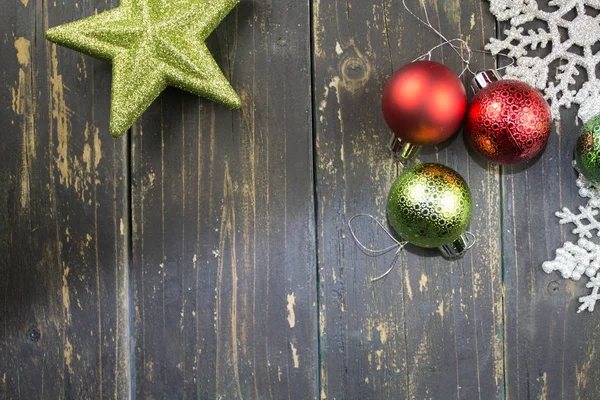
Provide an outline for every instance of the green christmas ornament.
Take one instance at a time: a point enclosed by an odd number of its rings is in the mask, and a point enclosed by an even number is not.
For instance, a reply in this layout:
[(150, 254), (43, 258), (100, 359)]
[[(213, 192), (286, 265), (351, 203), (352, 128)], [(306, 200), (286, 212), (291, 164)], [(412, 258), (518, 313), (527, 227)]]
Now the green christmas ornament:
[(443, 165), (432, 163), (427, 163), (414, 166), (403, 173), (396, 179), (389, 193), (387, 208), (387, 215), (391, 226), (403, 239), (417, 246), (428, 248), (438, 247), (444, 256), (453, 257), (463, 254), (474, 242), (467, 236), (466, 230), (471, 218), (472, 206), (471, 194), (466, 182), (457, 172)]
[(234, 108), (241, 108), (241, 100), (228, 82), (204, 43), (207, 37), (240, 0), (122, 0), (119, 7), (84, 19), (49, 29), (46, 33), (47, 39), (60, 45), (71, 48), (94, 57), (112, 62), (113, 70), (111, 101), (110, 133), (117, 138), (123, 135), (167, 86), (173, 86)]
[(600, 187), (600, 115), (597, 115), (585, 123), (581, 134), (578, 139), (575, 150), (575, 159), (576, 167), (583, 176), (596, 187)]

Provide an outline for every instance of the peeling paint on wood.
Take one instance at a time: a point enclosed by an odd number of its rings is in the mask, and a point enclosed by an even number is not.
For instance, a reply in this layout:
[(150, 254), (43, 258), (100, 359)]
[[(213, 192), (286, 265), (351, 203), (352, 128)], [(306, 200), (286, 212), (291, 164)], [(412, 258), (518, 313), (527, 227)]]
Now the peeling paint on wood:
[[(3, 139), (0, 145), (0, 203), (5, 211), (0, 216), (0, 252), (4, 255), (0, 264), (1, 285), (0, 306), (4, 323), (0, 329), (0, 398), (37, 398), (44, 399), (129, 397), (130, 387), (129, 332), (129, 311), (122, 292), (128, 294), (128, 286), (119, 284), (129, 273), (126, 268), (128, 235), (119, 235), (118, 219), (127, 220), (127, 160), (126, 147), (116, 141), (105, 147), (102, 138), (108, 131), (107, 120), (108, 104), (99, 99), (108, 99), (110, 90), (91, 74), (84, 74), (81, 79), (72, 69), (82, 57), (76, 53), (50, 45), (43, 37), (45, 28), (75, 19), (73, 1), (58, 5), (40, 1), (21, 0), (0, 15), (0, 53), (6, 56), (0, 59), (1, 82), (0, 111)], [(89, 60), (86, 66), (98, 72), (105, 63)], [(78, 8), (80, 13), (90, 15), (95, 11), (89, 5)], [(113, 6), (107, 1), (103, 7)]]
[[(317, 321), (315, 248), (310, 85), (310, 19), (308, 2), (277, 3), (260, 1), (245, 7), (242, 3), (223, 22), (207, 44), (243, 100), (242, 111), (233, 111), (174, 89), (166, 90), (144, 114), (132, 134), (132, 181), (140, 184), (133, 191), (133, 284), (136, 303), (136, 395), (142, 398), (160, 398), (165, 391), (178, 398), (294, 398), (294, 393), (317, 398)], [(148, 359), (154, 362), (153, 376), (143, 373)], [(164, 261), (165, 278), (152, 266)], [(294, 70), (294, 79), (284, 78)]]
[[(422, 152), (415, 162), (437, 161), (457, 169), (469, 182), (478, 206), (470, 228), (478, 238), (477, 246), (460, 260), (443, 260), (438, 253), (408, 246), (386, 282), (373, 285), (368, 279), (389, 264), (392, 258), (368, 258), (358, 251), (345, 227), (350, 216), (367, 211), (384, 220), (387, 190), (402, 168), (394, 163), (385, 148), (389, 132), (380, 114), (380, 93), (391, 72), (439, 43), (438, 38), (404, 11), (401, 2), (341, 3), (331, 0), (242, 3), (207, 41), (212, 53), (244, 101), (243, 110), (234, 112), (174, 89), (166, 90), (131, 130), (131, 155), (127, 139), (113, 140), (107, 133), (110, 91), (110, 65), (44, 41), (45, 28), (103, 11), (73, 0), (62, 3), (18, 0), (0, 16), (0, 66), (4, 95), (0, 97), (0, 119), (3, 129), (0, 166), (0, 253), (0, 316), (0, 398), (163, 398), (165, 393), (177, 398), (288, 399), (302, 393), (308, 398), (465, 398), (598, 398), (600, 374), (595, 355), (598, 332), (594, 319), (573, 313), (582, 288), (572, 282), (551, 294), (546, 287), (554, 279), (537, 268), (569, 234), (557, 227), (551, 212), (577, 201), (569, 152), (579, 131), (572, 109), (565, 114), (542, 158), (522, 167), (491, 166), (466, 150), (461, 137)], [(486, 2), (421, 0), (410, 7), (421, 17), (426, 6), (433, 25), (450, 37), (464, 37), (477, 50), (497, 33)], [(458, 57), (444, 46), (432, 56), (458, 72), (464, 68)], [(475, 52), (473, 65), (490, 68), (495, 60)], [(379, 236), (363, 227), (365, 235), (376, 244)]]
[(296, 320), (294, 307), (296, 303), (296, 298), (294, 294), (295, 293), (291, 293), (293, 294), (287, 295), (287, 303), (288, 323), (290, 328), (294, 328), (296, 324)]

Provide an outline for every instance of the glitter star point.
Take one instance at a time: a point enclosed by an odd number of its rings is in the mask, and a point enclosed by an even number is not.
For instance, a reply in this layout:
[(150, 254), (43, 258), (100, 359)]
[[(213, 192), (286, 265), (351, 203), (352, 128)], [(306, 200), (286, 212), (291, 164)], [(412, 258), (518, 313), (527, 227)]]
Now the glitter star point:
[(122, 0), (119, 7), (81, 20), (51, 28), (46, 33), (47, 39), (55, 43), (113, 63), (113, 75), (111, 100), (110, 133), (117, 138), (124, 134), (167, 86), (173, 86), (233, 108), (241, 108), (241, 100), (219, 68), (204, 42), (208, 36), (240, 0)]

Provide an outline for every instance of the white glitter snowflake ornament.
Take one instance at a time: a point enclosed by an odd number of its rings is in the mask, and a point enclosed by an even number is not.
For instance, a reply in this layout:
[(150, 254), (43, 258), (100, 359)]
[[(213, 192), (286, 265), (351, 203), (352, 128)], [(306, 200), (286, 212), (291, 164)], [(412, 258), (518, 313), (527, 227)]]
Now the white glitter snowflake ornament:
[[(510, 21), (511, 27), (504, 31), (505, 38), (501, 40), (493, 38), (485, 48), (495, 55), (502, 52), (515, 59), (515, 64), (506, 68), (506, 78), (522, 80), (541, 90), (551, 105), (553, 117), (560, 120), (560, 107), (570, 108), (573, 103), (582, 106), (579, 115), (582, 119), (590, 113), (598, 113), (597, 100), (600, 95), (600, 80), (595, 72), (600, 61), (600, 51), (593, 55), (593, 46), (600, 41), (600, 16), (591, 16), (586, 13), (586, 7), (600, 11), (600, 0), (553, 0), (546, 3), (554, 10), (550, 11), (541, 10), (536, 0), (489, 0), (491, 13), (500, 21)], [(546, 22), (547, 28), (531, 29), (525, 31), (524, 25), (535, 20)], [(577, 87), (575, 77), (580, 74), (580, 68), (587, 72), (587, 81)], [(543, 57), (533, 54), (538, 48), (545, 48), (550, 45), (550, 53)], [(562, 63), (554, 74), (551, 70), (550, 65), (559, 59)], [(573, 10), (577, 13), (574, 19), (567, 19), (567, 15), (571, 15)], [(561, 38), (561, 30), (568, 33), (567, 39)]]
[(580, 297), (579, 301), (583, 303), (578, 309), (578, 313), (586, 309), (590, 311), (590, 312), (594, 311), (595, 303), (600, 299), (600, 295), (598, 293), (600, 289), (600, 273), (590, 279), (586, 286), (587, 288), (591, 288), (593, 289), (591, 294), (587, 296)]
[(586, 310), (593, 311), (597, 300), (600, 300), (600, 246), (587, 239), (592, 238), (594, 231), (596, 236), (600, 237), (600, 221), (596, 218), (600, 212), (600, 190), (594, 187), (580, 176), (576, 183), (581, 197), (589, 199), (585, 207), (580, 206), (578, 214), (572, 212), (567, 208), (563, 208), (562, 211), (556, 212), (560, 224), (574, 224), (573, 233), (580, 237), (576, 245), (571, 242), (565, 242), (563, 246), (556, 250), (556, 256), (554, 260), (542, 263), (543, 271), (549, 274), (555, 271), (559, 271), (563, 278), (578, 281), (584, 276), (590, 279), (585, 287), (594, 289), (590, 295), (578, 298), (581, 303), (578, 312)]

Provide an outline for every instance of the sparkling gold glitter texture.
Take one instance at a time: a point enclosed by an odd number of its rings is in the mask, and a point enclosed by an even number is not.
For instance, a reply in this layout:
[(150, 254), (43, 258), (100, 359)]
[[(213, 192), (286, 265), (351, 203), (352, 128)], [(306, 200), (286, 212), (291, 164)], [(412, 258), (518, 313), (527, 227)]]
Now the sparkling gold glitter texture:
[(387, 213), (390, 224), (403, 239), (413, 244), (428, 248), (439, 247), (452, 242), (460, 237), (466, 230), (471, 218), (472, 206), (471, 194), (466, 182), (457, 172), (443, 165), (432, 163), (415, 165), (400, 175), (394, 183), (388, 196)]
[(110, 125), (110, 133), (118, 138), (124, 134), (167, 86), (173, 86), (234, 108), (241, 108), (241, 100), (225, 77), (204, 43), (207, 37), (240, 0), (122, 0), (119, 7), (84, 19), (49, 29), (45, 34), (48, 40), (103, 60), (111, 61), (113, 66)]

